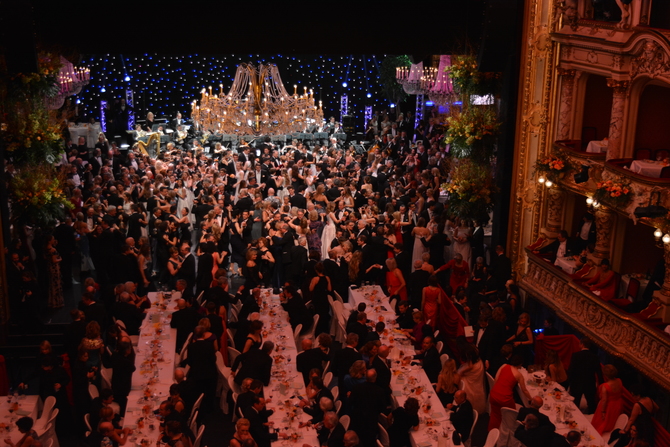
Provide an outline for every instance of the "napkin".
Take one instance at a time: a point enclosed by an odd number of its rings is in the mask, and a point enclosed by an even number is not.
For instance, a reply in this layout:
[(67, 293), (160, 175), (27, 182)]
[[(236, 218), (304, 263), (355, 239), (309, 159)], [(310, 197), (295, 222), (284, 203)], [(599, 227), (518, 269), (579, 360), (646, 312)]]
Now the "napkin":
[(443, 413), (439, 412), (436, 412), (432, 414), (432, 417), (435, 419), (439, 419), (445, 417)]
[(392, 393), (393, 396), (397, 397), (402, 395), (402, 392), (399, 390), (393, 390)]
[(29, 411), (23, 410), (19, 410), (15, 412), (15, 413), (20, 416), (27, 416), (31, 414)]

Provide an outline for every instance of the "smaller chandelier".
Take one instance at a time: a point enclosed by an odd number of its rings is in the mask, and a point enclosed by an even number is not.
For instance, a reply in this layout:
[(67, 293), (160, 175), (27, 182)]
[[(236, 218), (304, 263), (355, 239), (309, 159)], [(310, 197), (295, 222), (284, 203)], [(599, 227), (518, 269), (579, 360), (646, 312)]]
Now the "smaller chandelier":
[(419, 62), (418, 64), (413, 64), (409, 67), (396, 67), (396, 79), (403, 87), (404, 91), (408, 94), (426, 94), (433, 87), (436, 75), (437, 69), (432, 67), (426, 68), (423, 67), (423, 62)]

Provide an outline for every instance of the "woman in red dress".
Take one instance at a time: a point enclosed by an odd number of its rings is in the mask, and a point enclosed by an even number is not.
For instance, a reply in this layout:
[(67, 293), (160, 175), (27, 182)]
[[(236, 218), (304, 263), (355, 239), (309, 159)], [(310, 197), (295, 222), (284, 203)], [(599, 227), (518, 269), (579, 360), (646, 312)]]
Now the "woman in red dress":
[(400, 295), (400, 301), (407, 300), (407, 292), (406, 283), (401, 271), (397, 266), (397, 264), (394, 258), (388, 258), (386, 261), (386, 266), (388, 270), (386, 274), (386, 285), (389, 296)]
[(518, 355), (513, 355), (510, 361), (510, 364), (504, 365), (497, 372), (494, 383), (489, 395), (491, 413), (488, 428), (489, 431), (499, 428), (501, 423), (501, 408), (515, 408), (514, 394), (514, 390), (518, 384), (521, 390), (530, 401), (531, 397), (525, 385), (524, 379), (518, 369), (523, 363), (522, 357)]
[(465, 261), (460, 253), (456, 253), (453, 259), (446, 264), (437, 269), (434, 273), (436, 274), (441, 271), (449, 269), (452, 269), (450, 280), (450, 285), (454, 291), (458, 290), (458, 287), (462, 286), (466, 288), (470, 274), (468, 263)]
[(439, 308), (443, 294), (441, 288), (439, 287), (437, 277), (432, 274), (429, 278), (427, 287), (423, 288), (421, 309), (423, 313), (424, 319), (426, 322), (430, 321), (431, 326), (436, 327), (439, 313)]
[(623, 411), (623, 403), (622, 394), (623, 386), (621, 380), (617, 377), (618, 371), (613, 365), (609, 364), (603, 367), (603, 376), (606, 381), (600, 385), (598, 391), (600, 399), (592, 419), (592, 426), (601, 434), (612, 431), (619, 416)]
[(611, 270), (609, 260), (603, 259), (600, 265), (600, 268), (596, 275), (585, 283), (587, 287), (588, 285), (590, 290), (600, 297), (603, 301), (610, 301), (614, 299), (616, 295), (616, 277), (615, 272)]

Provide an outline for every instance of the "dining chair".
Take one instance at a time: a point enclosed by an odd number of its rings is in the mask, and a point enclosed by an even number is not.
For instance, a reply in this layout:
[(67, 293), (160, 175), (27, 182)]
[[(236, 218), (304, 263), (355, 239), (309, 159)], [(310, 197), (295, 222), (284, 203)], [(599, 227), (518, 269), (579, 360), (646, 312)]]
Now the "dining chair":
[(649, 149), (645, 148), (635, 149), (634, 158), (637, 160), (646, 160), (651, 159), (652, 153), (653, 152)]
[(339, 420), (340, 424), (343, 426), (345, 431), (347, 431), (349, 427), (350, 423), (350, 416), (348, 415), (343, 415)]
[(229, 328), (226, 329), (226, 330), (228, 337), (228, 345), (231, 347), (236, 349), (234, 338), (234, 334), (232, 330)]
[(379, 440), (381, 443), (383, 447), (390, 447), (390, 441), (389, 436), (387, 431), (382, 425), (378, 423), (379, 435)]
[(443, 341), (438, 341), (436, 344), (436, 348), (439, 354), (440, 353), (441, 353), (443, 349)]
[(667, 167), (663, 167), (661, 170), (660, 178), (670, 178), (670, 166), (665, 166)]
[(340, 413), (340, 410), (342, 406), (342, 401), (336, 401), (334, 405), (335, 409), (335, 413), (338, 414)]
[(230, 387), (231, 390), (236, 393), (241, 394), (242, 392), (241, 388), (234, 380), (234, 378), (232, 374), (228, 376), (228, 383)]
[(302, 324), (298, 324), (294, 330), (294, 341), (297, 349), (299, 353), (301, 349), (300, 337), (300, 333), (302, 330), (303, 325)]
[(514, 433), (518, 425), (517, 421), (518, 411), (510, 408), (501, 408), (501, 421), (499, 438), (497, 442), (499, 447), (520, 447), (521, 443), (514, 437)]
[(189, 426), (197, 413), (201, 405), (204, 398), (204, 393), (201, 393), (200, 395), (194, 404), (192, 408), (188, 423)]
[(194, 333), (190, 333), (187, 338), (183, 345), (179, 355), (178, 362), (176, 363), (180, 363), (182, 362), (187, 358), (188, 354), (188, 349), (187, 349), (192, 339)]
[[(324, 367), (323, 370), (322, 380), (323, 379), (325, 380), (326, 375), (329, 371), (331, 363), (329, 360)], [(322, 363), (323, 365), (323, 362)]]
[(228, 321), (231, 322), (237, 322), (238, 320), (239, 309), (234, 306), (231, 306), (230, 311), (228, 317)]
[(125, 323), (121, 320), (119, 320), (117, 319), (115, 323), (118, 326), (125, 331), (127, 331)]
[(92, 431), (91, 425), (90, 422), (90, 414), (88, 413), (84, 415), (84, 419), (86, 427), (89, 432)]
[(394, 299), (390, 300), (389, 305), (390, 303), (390, 307), (389, 311), (391, 311), (395, 312), (397, 300), (395, 297)]
[[(478, 410), (473, 409), (473, 423), (470, 432), (468, 440), (465, 443), (466, 446), (469, 447), (472, 445), (472, 435), (477, 424), (479, 415), (477, 411)], [(496, 437), (496, 441), (494, 441), (493, 446), (497, 440), (497, 435)]]
[(382, 425), (388, 432), (390, 425), (387, 417), (384, 413), (380, 413), (378, 416), (378, 423)]
[(200, 447), (200, 446), (205, 429), (205, 425), (203, 423), (197, 433), (197, 435), (193, 444), (193, 447)]
[(196, 299), (196, 301), (201, 308), (203, 302), (204, 290), (200, 292), (200, 293)]
[(622, 298), (630, 300), (632, 302), (638, 301), (637, 300), (640, 287), (640, 282), (638, 279), (630, 277), (629, 280), (628, 286), (624, 297)]
[(337, 291), (333, 291), (333, 293), (335, 296), (336, 300), (344, 304), (343, 298), (341, 296)]
[(323, 382), (324, 386), (328, 388), (329, 387), (331, 383), (333, 378), (333, 374), (332, 372), (328, 372), (325, 376)]
[(439, 356), (441, 357), (440, 358), (441, 364), (443, 367), (444, 365), (449, 358), (449, 355), (447, 354), (443, 354)]
[(197, 433), (198, 426), (197, 423), (197, 418), (199, 413), (200, 412), (196, 410), (196, 411), (193, 418), (190, 421), (189, 427), (192, 433)]
[(333, 401), (337, 401), (339, 394), (339, 386), (335, 386), (331, 389), (331, 393), (333, 396)]
[(227, 348), (228, 351), (229, 361), (231, 365), (233, 364), (235, 360), (241, 353), (237, 349), (230, 347)]
[(111, 368), (106, 368), (102, 365), (100, 371), (101, 381), (101, 385), (102, 389), (112, 389), (112, 381), (113, 369)]
[(494, 428), (490, 431), (489, 432), (485, 443), (483, 447), (495, 447), (498, 440), (499, 434), (499, 430)]
[(45, 428), (53, 410), (56, 402), (55, 396), (50, 396), (45, 399), (41, 416), (34, 424), (33, 428), (36, 432)]
[(516, 388), (516, 390), (521, 400), (523, 406), (525, 407), (529, 407), (529, 401), (525, 394), (522, 391), (519, 385), (517, 383)]
[(88, 385), (88, 389), (89, 395), (91, 399), (92, 400), (98, 397), (99, 397), (99, 393), (98, 388), (92, 383)]

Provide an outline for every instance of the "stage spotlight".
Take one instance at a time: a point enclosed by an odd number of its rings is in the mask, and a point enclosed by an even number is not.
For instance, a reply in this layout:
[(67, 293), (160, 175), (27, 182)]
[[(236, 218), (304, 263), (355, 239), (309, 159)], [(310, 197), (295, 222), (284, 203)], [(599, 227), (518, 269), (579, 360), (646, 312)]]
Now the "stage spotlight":
[(578, 173), (573, 176), (575, 183), (579, 184), (582, 183), (586, 182), (589, 180), (589, 176), (588, 171), (591, 167), (588, 165), (582, 165), (581, 170), (582, 171)]
[(371, 98), (372, 97), (371, 93), (367, 93), (367, 98)]
[(130, 78), (127, 74), (124, 79), (125, 82), (129, 82), (130, 80)]
[(342, 83), (342, 87), (345, 88), (347, 88), (348, 85), (346, 81)]

